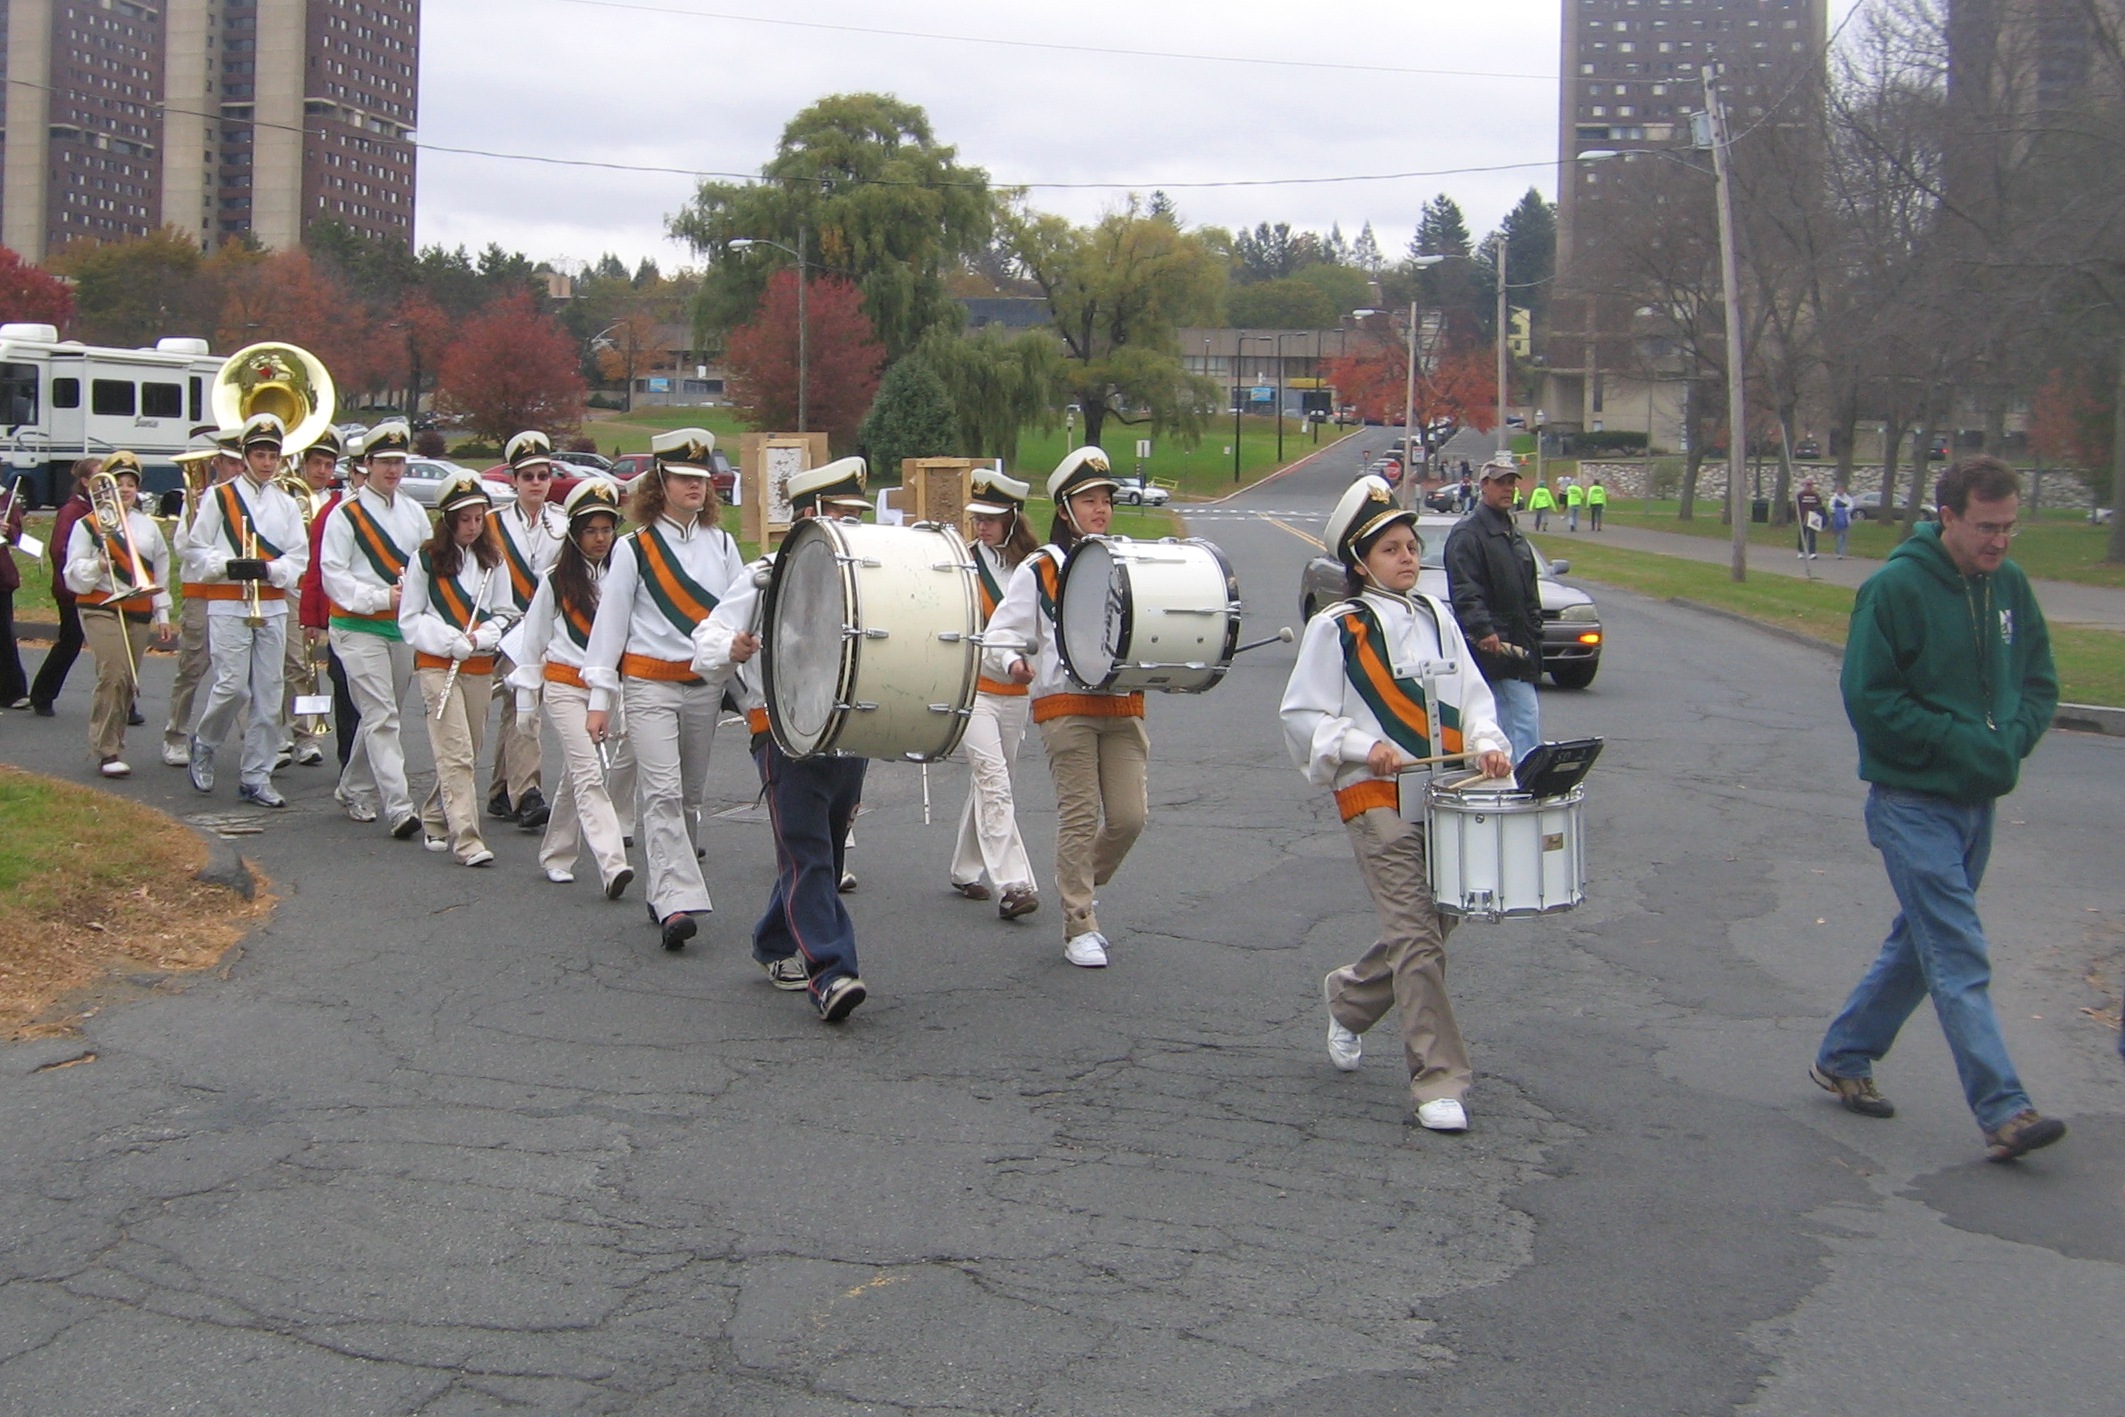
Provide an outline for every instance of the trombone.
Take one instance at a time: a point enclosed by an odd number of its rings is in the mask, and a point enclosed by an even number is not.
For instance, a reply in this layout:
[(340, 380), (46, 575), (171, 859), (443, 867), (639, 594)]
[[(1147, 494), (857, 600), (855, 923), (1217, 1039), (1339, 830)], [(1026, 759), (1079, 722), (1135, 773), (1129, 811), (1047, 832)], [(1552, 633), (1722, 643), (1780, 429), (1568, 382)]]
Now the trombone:
[[(123, 602), (161, 593), (162, 588), (149, 579), (144, 582), (133, 579), (144, 572), (145, 564), (131, 531), (123, 494), (115, 475), (100, 470), (89, 478), (87, 490), (99, 533), (104, 541), (112, 589), (112, 608), (118, 617), (121, 637), (126, 649), (130, 677), (135, 693), (139, 689), (138, 656), (132, 642)], [(112, 543), (122, 547), (128, 570), (122, 581), (116, 561), (107, 554)]]

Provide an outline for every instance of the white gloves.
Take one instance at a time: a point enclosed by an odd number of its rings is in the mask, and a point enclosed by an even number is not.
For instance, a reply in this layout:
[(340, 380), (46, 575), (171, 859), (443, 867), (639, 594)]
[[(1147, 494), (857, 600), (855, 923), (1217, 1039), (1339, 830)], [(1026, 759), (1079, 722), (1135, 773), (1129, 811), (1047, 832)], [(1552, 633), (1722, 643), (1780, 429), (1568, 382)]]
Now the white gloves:
[(491, 621), (475, 628), (472, 632), (470, 638), (473, 649), (478, 654), (490, 654), (496, 651), (504, 633), (503, 626), (497, 622)]
[(462, 632), (453, 630), (448, 632), (447, 651), (450, 658), (457, 661), (462, 661), (470, 657), (474, 652), (472, 641)]
[(519, 687), (515, 692), (516, 713), (520, 720), (535, 717), (538, 711), (540, 697), (539, 690)]

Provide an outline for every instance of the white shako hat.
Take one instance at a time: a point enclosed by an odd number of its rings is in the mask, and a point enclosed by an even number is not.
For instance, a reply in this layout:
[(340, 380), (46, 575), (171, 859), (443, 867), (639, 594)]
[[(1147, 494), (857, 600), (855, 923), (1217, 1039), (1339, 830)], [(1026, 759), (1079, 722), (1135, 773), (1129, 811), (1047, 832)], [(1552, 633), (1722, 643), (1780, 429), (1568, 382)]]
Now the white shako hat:
[(664, 472), (682, 475), (707, 477), (713, 472), (714, 435), (707, 430), (695, 426), (666, 431), (653, 436), (651, 450)]
[(786, 494), (793, 508), (827, 505), (868, 509), (869, 503), (865, 495), (867, 484), (867, 464), (861, 456), (848, 456), (789, 477), (786, 487)]
[(564, 500), (563, 507), (571, 526), (578, 520), (587, 516), (602, 513), (613, 516), (616, 522), (624, 521), (618, 488), (607, 479), (596, 477), (585, 477), (577, 483)]
[(492, 498), (485, 488), (479, 475), (471, 472), (461, 472), (446, 479), (438, 490), (436, 506), (439, 514), (446, 517), (460, 508), (477, 505), (484, 510), (492, 507)]
[(1384, 479), (1368, 474), (1354, 481), (1338, 502), (1327, 523), (1326, 543), (1338, 560), (1347, 565), (1355, 565), (1359, 558), (1356, 548), (1357, 543), (1384, 530), (1396, 520), (1406, 519), (1414, 526), (1418, 513), (1396, 503), (1392, 490)]
[(966, 505), (966, 511), (981, 515), (1002, 516), (1021, 511), (1030, 491), (1030, 484), (1009, 477), (997, 469), (984, 467), (973, 470), (971, 481), (972, 498)]
[(285, 440), (285, 425), (277, 415), (262, 412), (254, 414), (243, 425), (241, 435), (242, 446), (246, 452), (253, 446), (268, 446), (279, 452)]
[(410, 455), (412, 439), (410, 428), (404, 420), (392, 419), (375, 425), (362, 440), (362, 455), (364, 459), (385, 458), (405, 459)]
[(505, 458), (512, 474), (529, 467), (545, 465), (550, 467), (553, 461), (551, 442), (545, 433), (535, 430), (526, 430), (514, 435), (505, 446)]
[(1047, 490), (1051, 499), (1059, 506), (1070, 496), (1094, 487), (1118, 488), (1120, 484), (1112, 475), (1108, 458), (1104, 449), (1097, 446), (1083, 446), (1065, 456), (1048, 479)]

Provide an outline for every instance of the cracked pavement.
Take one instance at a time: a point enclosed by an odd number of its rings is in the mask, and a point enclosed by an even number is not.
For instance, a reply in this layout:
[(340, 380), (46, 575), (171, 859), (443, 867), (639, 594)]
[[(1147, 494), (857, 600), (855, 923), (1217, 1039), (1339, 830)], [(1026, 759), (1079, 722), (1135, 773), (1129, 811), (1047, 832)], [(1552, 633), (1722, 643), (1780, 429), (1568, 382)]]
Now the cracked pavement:
[[(2009, 1036), (2040, 1105), (2073, 1121), (2067, 1142), (2014, 1168), (1985, 1167), (1931, 1017), (1921, 1014), (1881, 1075), (1902, 1111), (1886, 1125), (1842, 1114), (1804, 1080), (1815, 1037), (1886, 926), (1888, 892), (1864, 835), (1831, 659), (1674, 607), (1601, 591), (1610, 660), (1588, 693), (1544, 692), (1545, 729), (1609, 738), (1589, 791), (1590, 904), (1572, 915), (1457, 931), (1450, 979), (1479, 1073), (1465, 1137), (1414, 1128), (1391, 1030), (1353, 1076), (1327, 1066), (1317, 981), (1369, 939), (1372, 916), (1331, 804), (1284, 761), (1273, 714), (1293, 647), (1252, 652), (1212, 694), (1152, 701), (1152, 826), (1101, 900), (1115, 964), (1082, 972), (1061, 961), (1053, 904), (1015, 924), (945, 889), (964, 768), (934, 769), (927, 828), (915, 768), (874, 764), (851, 864), (868, 1004), (837, 1030), (767, 983), (743, 944), (772, 862), (758, 822), (710, 818), (708, 878), (720, 908), (684, 955), (664, 954), (638, 905), (540, 879), (530, 837), (496, 831), (497, 868), (470, 873), (334, 814), (322, 769), (282, 773), (293, 807), (239, 843), (282, 900), (225, 974), (174, 980), (90, 1018), (83, 1038), (0, 1047), (0, 1413), (69, 1413), (1212, 1413), (1951, 1412), (2011, 1399), (2048, 1414), (2115, 1410), (2104, 1361), (2121, 1304), (2119, 1064), (2082, 974), (2122, 953), (2113, 841), (2125, 742), (2054, 734), (2005, 808), (1986, 897)], [(1256, 635), (1288, 622), (1307, 545), (1269, 523), (1228, 518), (1207, 529), (1235, 559)], [(55, 722), (5, 714), (0, 755), (83, 781), (84, 659)], [(1379, 429), (1254, 495), (1279, 510), (1329, 503)], [(1020, 759), (1021, 819), (1045, 882), (1054, 804), (1036, 738)], [(710, 812), (753, 796), (740, 730), (717, 744)], [(145, 768), (120, 789), (183, 815), (209, 810), (174, 771)], [(37, 1071), (92, 1048), (92, 1064)]]

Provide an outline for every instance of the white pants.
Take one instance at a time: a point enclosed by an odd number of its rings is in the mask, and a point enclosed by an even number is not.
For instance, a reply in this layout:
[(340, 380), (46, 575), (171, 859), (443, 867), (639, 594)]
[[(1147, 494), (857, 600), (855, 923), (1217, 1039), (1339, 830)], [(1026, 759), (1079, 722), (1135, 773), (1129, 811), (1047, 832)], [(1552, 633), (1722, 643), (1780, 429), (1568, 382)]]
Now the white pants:
[(580, 845), (587, 845), (597, 864), (602, 885), (607, 884), (627, 865), (621, 821), (614, 800), (633, 802), (636, 772), (632, 751), (625, 734), (625, 709), (613, 716), (606, 746), (613, 765), (609, 778), (585, 726), (589, 693), (571, 684), (548, 681), (542, 687), (544, 715), (553, 728), (562, 750), (563, 770), (551, 800), (551, 812), (539, 853), (542, 868), (572, 871), (578, 860)]
[(209, 644), (214, 682), (193, 734), (198, 741), (210, 749), (219, 747), (236, 726), (240, 713), (250, 710), (242, 741), (241, 784), (254, 789), (269, 785), (278, 750), (286, 633), (290, 618), (284, 613), (266, 616), (262, 624), (252, 627), (242, 614), (209, 617)]
[(413, 814), (400, 735), (400, 706), (412, 675), (412, 647), (379, 635), (333, 627), (329, 632), (332, 649), (340, 657), (350, 693), (360, 717), (360, 726), (337, 790), (342, 802), (379, 808), (379, 819), (388, 827)]
[(636, 760), (639, 832), (648, 872), (647, 900), (660, 920), (675, 912), (707, 912), (713, 908), (695, 852), (710, 756), (723, 688), (722, 679), (692, 684), (627, 677), (622, 680), (623, 709)]
[(1035, 880), (1016, 820), (1011, 774), (1030, 714), (1030, 695), (1012, 696), (977, 693), (962, 745), (971, 769), (968, 795), (961, 819), (950, 879), (956, 886), (977, 883), (985, 873), (998, 892), (1035, 889)]
[(490, 774), (489, 798), (504, 791), (513, 807), (520, 807), (524, 795), (541, 786), (541, 747), (538, 714), (519, 717), (516, 707), (516, 690), (506, 683), (506, 676), (515, 666), (505, 655), (498, 659), (493, 677), (494, 695), (500, 705), (500, 716), (493, 768)]

